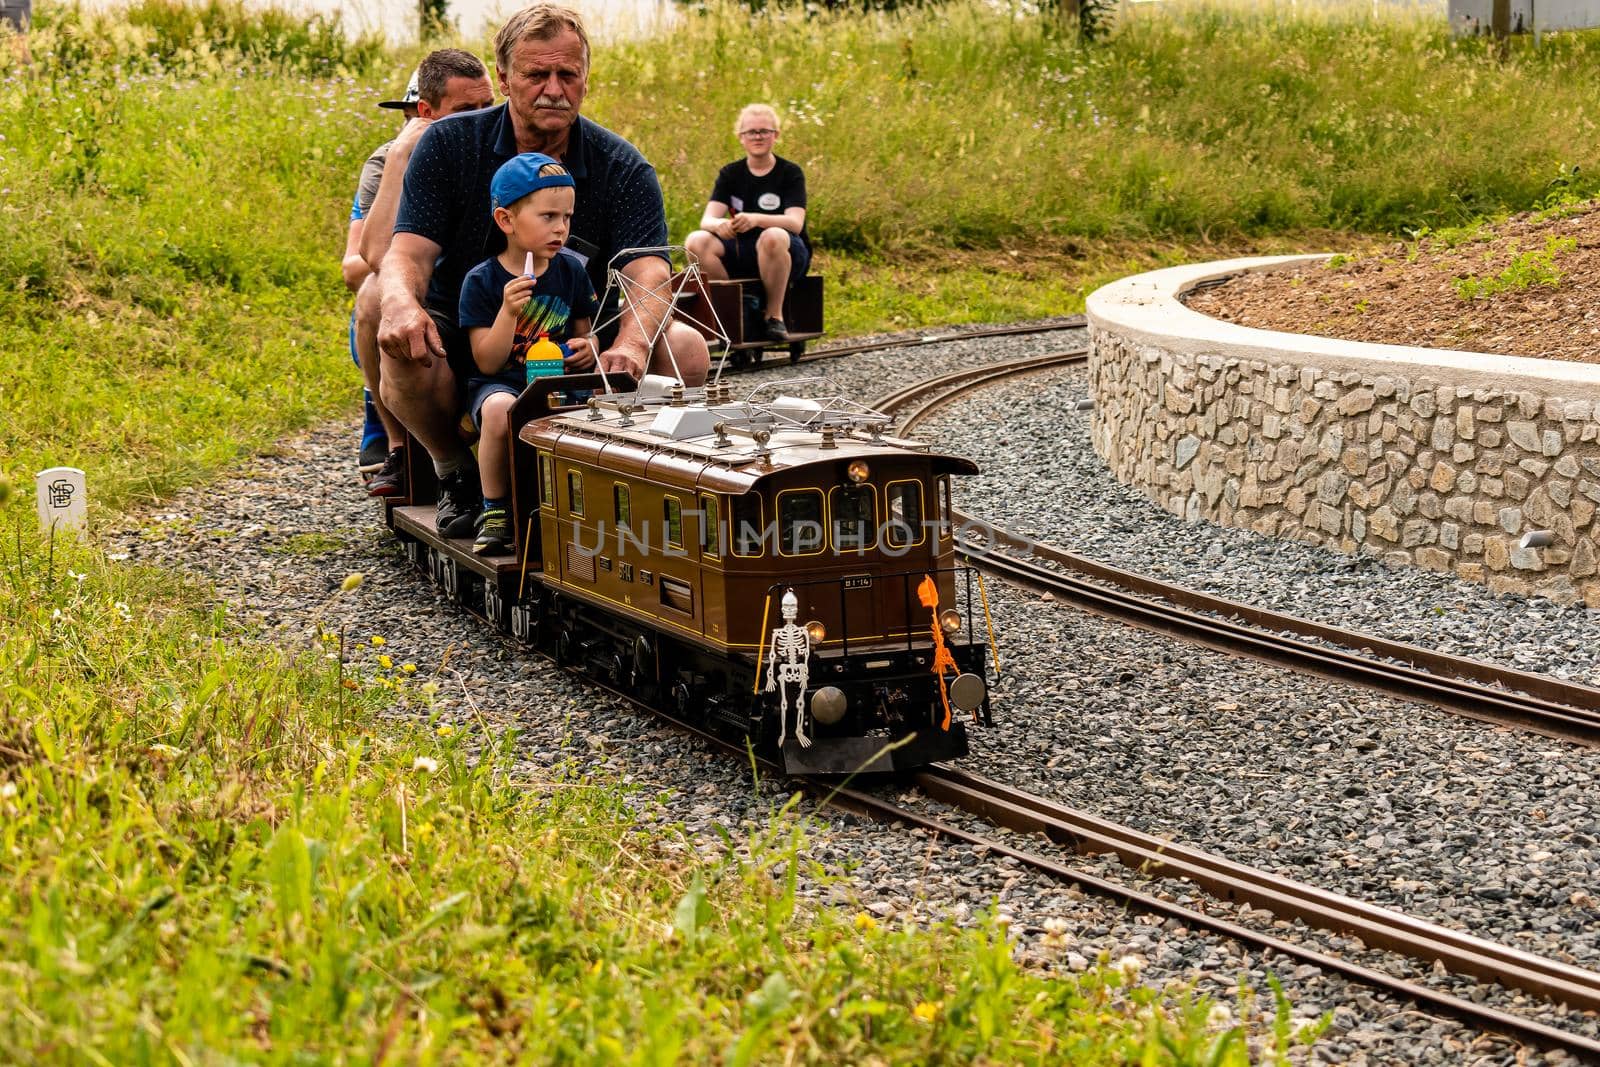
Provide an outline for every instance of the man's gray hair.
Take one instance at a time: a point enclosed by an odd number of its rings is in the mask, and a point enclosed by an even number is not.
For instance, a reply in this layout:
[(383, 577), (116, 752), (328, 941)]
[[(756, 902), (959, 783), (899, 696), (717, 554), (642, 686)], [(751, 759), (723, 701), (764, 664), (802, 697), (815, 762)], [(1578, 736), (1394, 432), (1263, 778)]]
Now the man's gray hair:
[(470, 52), (455, 48), (446, 48), (433, 51), (424, 58), (417, 68), (417, 85), (419, 97), (434, 107), (439, 106), (445, 94), (448, 81), (456, 76), (475, 79), (487, 77), (487, 70), (481, 60)]
[(590, 60), (590, 43), (582, 17), (576, 10), (556, 4), (540, 3), (524, 8), (513, 15), (500, 30), (495, 39), (495, 60), (501, 77), (509, 77), (512, 49), (524, 40), (550, 41), (569, 29), (576, 34), (581, 43), (584, 67), (587, 72)]

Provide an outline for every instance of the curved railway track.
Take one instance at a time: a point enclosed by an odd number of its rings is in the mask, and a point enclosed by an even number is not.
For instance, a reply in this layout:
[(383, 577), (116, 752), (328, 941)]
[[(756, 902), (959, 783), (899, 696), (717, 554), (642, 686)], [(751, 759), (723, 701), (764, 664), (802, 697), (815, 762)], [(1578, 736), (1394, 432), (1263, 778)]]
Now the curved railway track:
[[(1082, 854), (1114, 854), (1124, 865), (1159, 879), (1182, 879), (1224, 903), (1244, 903), (1283, 918), (1358, 937), (1367, 945), (1410, 957), (1430, 967), (1516, 989), (1585, 1011), (1600, 1011), (1600, 974), (1482, 939), (1150, 836), (956, 768), (937, 765), (894, 783), (915, 785), (930, 801)], [(1493, 690), (1508, 706), (1468, 712), (1483, 717), (1512, 716), (1516, 722), (1563, 736), (1600, 737), (1600, 724), (1559, 700), (1585, 700), (1592, 713), (1596, 691), (1299, 620), (1176, 587), (1016, 538), (961, 515), (956, 521), (983, 529), (982, 541), (967, 537), (966, 550), (975, 564), (1036, 587), (1048, 587), (1099, 611), (1132, 620), (1135, 601), (1141, 624), (1238, 653), (1273, 659), (1251, 642), (1269, 636), (1305, 647), (1292, 656), (1330, 655), (1327, 649), (1179, 610), (1170, 601), (1408, 660), (1439, 672), (1409, 668), (1423, 679), (1393, 682), (1394, 665), (1353, 655), (1368, 666), (1358, 678), (1347, 663), (1297, 667), (1381, 687), (1404, 684), (1434, 702), (1462, 711), (1467, 699), (1488, 703), (1490, 686), (1523, 684), (1540, 694), (1513, 708), (1515, 693)], [(1069, 866), (1056, 856), (960, 827), (921, 809), (885, 799), (884, 792), (827, 779), (796, 779), (824, 802), (885, 823), (917, 826), (944, 840), (965, 843), (1151, 915), (1174, 918), (1263, 952), (1278, 953), (1491, 1031), (1541, 1047), (1600, 1061), (1600, 1042), (1368, 967), (1317, 947), (1281, 938), (1224, 917)], [(1082, 361), (1086, 353), (1078, 350), (966, 369), (902, 389), (873, 405), (886, 412), (906, 410), (910, 426), (965, 392), (1003, 378)], [(1166, 605), (1062, 574), (1012, 554), (1018, 546), (1097, 579), (1160, 595)], [(743, 761), (750, 757), (744, 748), (666, 714), (673, 724)], [(912, 340), (815, 353), (815, 359), (926, 341)], [(963, 334), (960, 338), (1067, 328), (1071, 325)], [(628, 703), (644, 706), (626, 691), (601, 686)], [(1548, 696), (1558, 707), (1541, 710), (1534, 705)]]
[[(1021, 585), (1053, 595), (1088, 610), (1238, 656), (1246, 656), (1341, 681), (1364, 685), (1394, 696), (1428, 703), (1474, 719), (1515, 727), (1591, 746), (1600, 746), (1600, 689), (1378, 637), (1244, 604), (1107, 565), (1061, 548), (1016, 536), (957, 510), (958, 551), (971, 563)], [(878, 399), (874, 408), (899, 417), (900, 432), (909, 435), (922, 420), (965, 394), (998, 381), (1085, 362), (1088, 350), (1078, 349), (969, 368), (917, 383)], [(1044, 565), (1042, 559), (1072, 573)]]

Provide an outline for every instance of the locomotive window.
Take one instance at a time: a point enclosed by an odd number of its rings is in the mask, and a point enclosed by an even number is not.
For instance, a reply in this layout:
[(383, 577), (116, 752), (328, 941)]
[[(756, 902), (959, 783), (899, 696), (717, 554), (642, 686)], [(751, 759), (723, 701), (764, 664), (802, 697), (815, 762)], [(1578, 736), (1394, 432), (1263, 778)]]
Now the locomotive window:
[(715, 496), (704, 495), (700, 497), (701, 509), (701, 527), (700, 542), (702, 554), (715, 559), (721, 555), (718, 501)]
[(733, 498), (731, 520), (733, 535), (733, 550), (736, 555), (744, 557), (756, 557), (762, 555), (765, 540), (763, 522), (763, 513), (761, 497), (753, 492)]
[(584, 503), (583, 480), (582, 474), (577, 471), (569, 471), (567, 475), (567, 483), (569, 498), (569, 512), (573, 515), (581, 518), (584, 514)]
[(876, 495), (869, 486), (841, 486), (830, 490), (830, 505), (834, 549), (841, 552), (862, 552), (874, 547), (876, 543)]
[(917, 481), (902, 481), (891, 483), (886, 490), (888, 513), (888, 521), (885, 531), (886, 540), (891, 547), (901, 548), (921, 544), (924, 538), (922, 485)]
[(821, 490), (807, 489), (781, 493), (778, 498), (779, 548), (781, 554), (790, 556), (816, 554), (824, 547), (823, 496)]
[(631, 524), (631, 509), (630, 490), (629, 486), (623, 483), (614, 483), (613, 491), (614, 501), (614, 521), (618, 528), (629, 528)]
[(681, 502), (676, 496), (666, 495), (663, 500), (663, 512), (667, 547), (674, 548), (683, 548), (683, 533), (681, 507)]
[(550, 454), (541, 452), (539, 456), (539, 489), (541, 506), (554, 509), (556, 505), (556, 499), (554, 487), (554, 481), (553, 460)]

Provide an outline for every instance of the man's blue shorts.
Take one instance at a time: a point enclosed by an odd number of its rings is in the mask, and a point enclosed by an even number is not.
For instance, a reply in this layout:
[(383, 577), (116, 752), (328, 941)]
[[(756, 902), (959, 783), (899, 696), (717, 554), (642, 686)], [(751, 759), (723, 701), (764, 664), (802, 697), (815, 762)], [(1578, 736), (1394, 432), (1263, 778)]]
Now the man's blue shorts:
[[(760, 277), (756, 245), (762, 230), (758, 228), (739, 235), (732, 239), (722, 239), (723, 252), (722, 261), (729, 277), (733, 279)], [(789, 233), (791, 263), (790, 282), (806, 273), (811, 257), (810, 251), (797, 234)]]

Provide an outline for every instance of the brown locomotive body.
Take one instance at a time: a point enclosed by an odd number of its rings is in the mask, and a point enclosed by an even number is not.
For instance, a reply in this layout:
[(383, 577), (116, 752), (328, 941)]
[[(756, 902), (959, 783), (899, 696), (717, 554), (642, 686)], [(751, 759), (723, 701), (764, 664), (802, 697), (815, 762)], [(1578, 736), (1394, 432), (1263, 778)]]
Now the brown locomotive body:
[[(735, 402), (726, 386), (599, 395), (584, 408), (544, 414), (526, 393), (513, 450), (519, 535), (518, 556), (476, 566), (488, 615), (573, 668), (682, 717), (774, 748), (792, 692), (768, 692), (786, 592), (806, 632), (804, 652), (786, 657), (786, 677), (800, 686), (795, 728), (779, 752), (790, 771), (840, 772), (902, 768), (965, 754), (965, 718), (989, 718), (984, 670), (986, 622), (977, 575), (956, 563), (949, 516), (950, 476), (976, 472), (973, 463), (885, 435), (883, 417), (846, 401), (775, 395), (769, 386)], [(436, 574), (447, 565), (455, 585), (464, 553), (413, 522), (395, 528), (430, 544)]]

